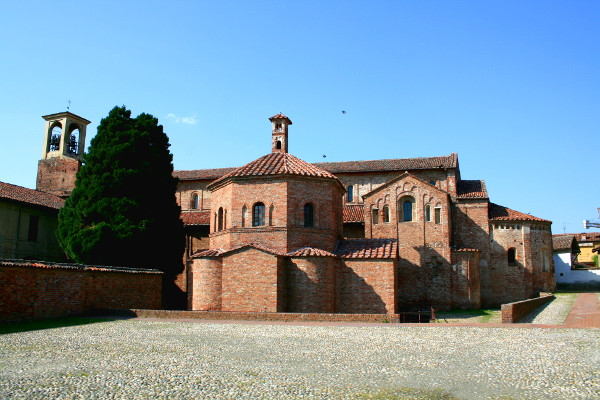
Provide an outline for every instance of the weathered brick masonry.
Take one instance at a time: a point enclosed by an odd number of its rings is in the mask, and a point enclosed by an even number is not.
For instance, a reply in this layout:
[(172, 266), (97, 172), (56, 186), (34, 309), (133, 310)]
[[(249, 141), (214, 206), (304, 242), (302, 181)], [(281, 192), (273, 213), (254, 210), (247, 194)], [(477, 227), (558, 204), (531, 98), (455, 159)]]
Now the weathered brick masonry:
[(60, 317), (73, 314), (79, 314), (97, 308), (112, 308), (119, 309), (138, 308), (161, 309), (162, 273), (158, 271), (104, 267), (98, 267), (68, 264), (57, 264), (9, 260), (0, 260), (0, 321), (7, 322)]

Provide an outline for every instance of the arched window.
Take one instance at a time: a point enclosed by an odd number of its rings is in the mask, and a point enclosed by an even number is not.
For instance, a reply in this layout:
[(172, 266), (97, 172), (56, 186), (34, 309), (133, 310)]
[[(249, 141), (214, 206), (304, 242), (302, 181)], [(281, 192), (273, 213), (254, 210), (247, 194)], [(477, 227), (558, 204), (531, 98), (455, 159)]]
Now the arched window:
[(245, 227), (246, 225), (247, 212), (247, 208), (245, 204), (242, 208), (242, 221), (241, 223), (242, 227)]
[(545, 272), (549, 272), (550, 270), (550, 263), (549, 252), (547, 248), (542, 248), (541, 252), (542, 262), (542, 271)]
[(390, 219), (389, 207), (388, 205), (384, 205), (383, 210), (383, 221), (384, 223), (388, 223)]
[(253, 215), (252, 226), (264, 226), (265, 224), (265, 206), (263, 203), (259, 202), (260, 203), (256, 203), (253, 207)]
[(217, 230), (220, 231), (223, 229), (223, 225), (224, 217), (223, 209), (221, 206), (218, 211), (218, 215), (217, 220), (218, 218), (217, 226)]
[(507, 257), (508, 263), (509, 265), (513, 265), (516, 264), (516, 249), (514, 248), (509, 248), (507, 251)]
[(75, 124), (71, 124), (70, 127), (68, 147), (68, 152), (72, 154), (78, 154), (79, 152), (78, 146), (79, 134), (80, 136), (79, 126)]
[(197, 193), (193, 193), (191, 198), (190, 207), (192, 209), (198, 209), (199, 207), (199, 197)]
[(53, 126), (51, 130), (50, 139), (48, 145), (48, 151), (58, 151), (60, 148), (60, 143), (62, 132), (62, 126), (59, 122)]
[(353, 200), (353, 186), (351, 185), (349, 185), (347, 189), (347, 200), (348, 202), (352, 202)]
[(308, 203), (304, 205), (304, 227), (313, 227), (314, 225), (314, 208), (312, 204)]
[(379, 223), (379, 209), (374, 208), (373, 210), (372, 208), (372, 221), (373, 225), (375, 225)]
[(402, 217), (402, 221), (405, 222), (409, 222), (413, 220), (413, 201), (410, 199), (403, 199), (401, 202)]
[(431, 207), (430, 205), (426, 205), (425, 210), (425, 216), (426, 222), (431, 222)]

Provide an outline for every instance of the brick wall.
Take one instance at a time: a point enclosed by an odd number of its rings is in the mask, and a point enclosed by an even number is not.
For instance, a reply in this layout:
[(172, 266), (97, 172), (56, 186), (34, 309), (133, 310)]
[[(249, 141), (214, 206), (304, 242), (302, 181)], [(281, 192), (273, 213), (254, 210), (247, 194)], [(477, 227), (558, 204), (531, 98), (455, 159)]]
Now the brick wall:
[(140, 308), (161, 309), (162, 273), (156, 271), (83, 266), (71, 264), (54, 264), (34, 262), (2, 260), (0, 264), (0, 321), (5, 322), (59, 317), (86, 312), (95, 308)]
[(276, 312), (284, 310), (283, 298), (284, 294), (284, 269), (282, 257), (277, 256), (254, 248), (244, 248), (227, 254), (222, 261), (222, 311), (262, 312)]
[(384, 314), (397, 312), (396, 296), (397, 292), (395, 275), (397, 270), (397, 263), (390, 259), (344, 259), (336, 271), (336, 312), (343, 313)]
[(513, 323), (517, 321), (525, 316), (529, 313), (540, 307), (555, 298), (554, 294), (536, 298), (506, 304), (502, 304), (501, 308), (502, 318), (502, 323)]
[(452, 307), (465, 308), (481, 308), (480, 280), (480, 261), (479, 257), (480, 253), (478, 251), (465, 250), (461, 251), (454, 251), (452, 255)]
[(70, 158), (51, 158), (38, 161), (38, 172), (36, 184), (36, 189), (59, 196), (68, 196), (75, 186), (76, 175), (80, 167), (80, 161)]
[(335, 312), (335, 271), (339, 264), (339, 260), (333, 257), (295, 257), (289, 259), (286, 266), (286, 281), (287, 307), (286, 311), (291, 312), (326, 313), (331, 313)]
[(222, 308), (222, 259), (219, 257), (208, 257), (204, 258), (194, 259), (191, 268), (192, 277), (188, 292), (188, 310), (220, 311)]

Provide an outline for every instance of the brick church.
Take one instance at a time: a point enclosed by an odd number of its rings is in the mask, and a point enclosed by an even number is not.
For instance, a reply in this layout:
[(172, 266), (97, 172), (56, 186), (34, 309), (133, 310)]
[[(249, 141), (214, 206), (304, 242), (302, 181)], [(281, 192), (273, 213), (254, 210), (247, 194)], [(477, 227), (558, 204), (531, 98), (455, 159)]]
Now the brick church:
[[(486, 307), (533, 297), (540, 291), (554, 291), (555, 283), (552, 250), (551, 221), (531, 216), (490, 202), (484, 180), (462, 180), (456, 153), (440, 157), (321, 163), (310, 164), (288, 153), (288, 135), (292, 121), (283, 114), (270, 117), (272, 152), (238, 168), (210, 169), (174, 172), (180, 180), (176, 194), (186, 231), (185, 269), (175, 282), (188, 298), (188, 309), (253, 312), (355, 313), (393, 313), (431, 307), (437, 309)], [(87, 120), (69, 112), (44, 116), (46, 124), (42, 157), (38, 165), (37, 192), (66, 198), (72, 189), (84, 149)]]
[(291, 120), (281, 113), (270, 118), (272, 152), (238, 168), (211, 169), (174, 172), (179, 179), (177, 195), (187, 233), (186, 270), (177, 283), (187, 293), (189, 310), (264, 312), (346, 313), (393, 313), (420, 308), (448, 309), (455, 307), (476, 308), (531, 298), (541, 291), (553, 291), (555, 286), (552, 252), (551, 222), (490, 202), (484, 180), (461, 180), (457, 153), (440, 157), (321, 163), (309, 164), (288, 153), (288, 137)]

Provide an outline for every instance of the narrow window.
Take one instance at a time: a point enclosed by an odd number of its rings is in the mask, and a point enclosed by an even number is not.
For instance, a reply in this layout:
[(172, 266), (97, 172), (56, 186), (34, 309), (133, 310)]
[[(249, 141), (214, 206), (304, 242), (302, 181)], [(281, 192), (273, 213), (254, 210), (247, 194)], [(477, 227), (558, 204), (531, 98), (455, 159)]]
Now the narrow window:
[(194, 193), (192, 196), (191, 203), (191, 209), (198, 209), (199, 207), (199, 198), (198, 194)]
[(313, 227), (314, 225), (314, 208), (312, 204), (308, 203), (304, 205), (304, 227)]
[(34, 215), (30, 215), (28, 231), (28, 241), (37, 241), (38, 239), (39, 223), (39, 216)]
[(245, 204), (242, 209), (242, 223), (241, 221), (242, 227), (244, 227), (246, 226), (246, 224), (247, 208)]
[(265, 224), (265, 205), (262, 203), (256, 203), (253, 207), (253, 220), (252, 225), (255, 226), (264, 226)]
[(516, 249), (514, 248), (509, 248), (507, 251), (507, 257), (508, 263), (509, 265), (513, 265), (516, 264)]
[(223, 229), (224, 215), (222, 206), (218, 211), (218, 219), (217, 230), (220, 231)]
[(434, 211), (435, 220), (435, 224), (441, 224), (441, 208), (435, 208)]
[(431, 222), (431, 209), (430, 205), (426, 205), (425, 210), (425, 214), (426, 220), (427, 222)]
[(377, 209), (373, 209), (372, 212), (372, 223), (375, 225), (379, 223), (379, 210)]
[(412, 221), (413, 203), (409, 200), (405, 200), (403, 203), (403, 221), (407, 222)]
[(542, 262), (542, 271), (544, 272), (548, 272), (550, 271), (549, 258), (548, 253), (548, 249), (544, 248), (543, 248), (541, 252)]
[(349, 185), (347, 191), (347, 200), (348, 202), (352, 202), (353, 200), (353, 186), (351, 185)]
[(269, 226), (273, 226), (273, 217), (274, 207), (272, 204), (269, 209), (269, 214), (268, 219), (269, 217), (268, 222)]
[(282, 146), (281, 141), (277, 141), (276, 144), (276, 149), (281, 149)]
[(383, 222), (385, 223), (389, 223), (390, 218), (389, 207), (388, 205), (384, 205), (383, 210)]
[(224, 215), (223, 228), (226, 229), (227, 227), (227, 210), (224, 211)]

